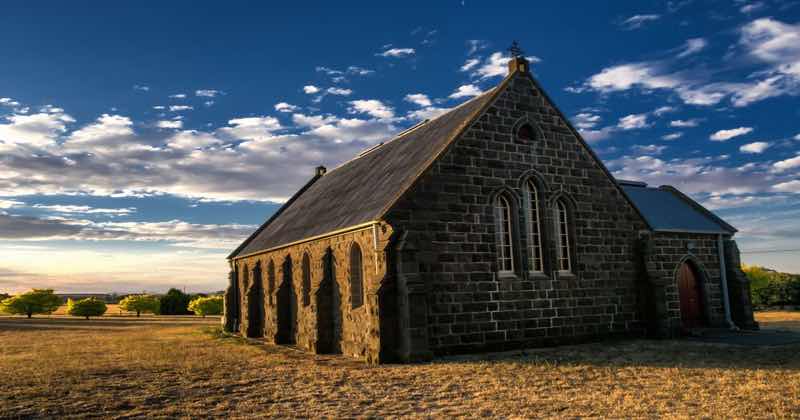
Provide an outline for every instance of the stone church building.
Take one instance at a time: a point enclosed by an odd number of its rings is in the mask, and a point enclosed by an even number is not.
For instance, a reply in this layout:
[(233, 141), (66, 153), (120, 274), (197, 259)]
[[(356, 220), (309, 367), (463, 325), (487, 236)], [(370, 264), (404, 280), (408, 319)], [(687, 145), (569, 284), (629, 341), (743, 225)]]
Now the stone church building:
[(574, 343), (612, 335), (671, 337), (696, 327), (758, 328), (753, 319), (748, 282), (740, 268), (739, 252), (733, 239), (736, 229), (675, 188), (615, 179), (532, 76), (526, 59), (517, 56), (509, 62), (509, 74), (498, 86), (434, 119), (420, 123), (328, 172), (322, 167), (294, 196), (228, 256), (231, 272), (225, 299), (224, 328), (277, 344), (289, 344), (316, 353), (338, 353), (372, 362), (425, 360), (438, 355)]

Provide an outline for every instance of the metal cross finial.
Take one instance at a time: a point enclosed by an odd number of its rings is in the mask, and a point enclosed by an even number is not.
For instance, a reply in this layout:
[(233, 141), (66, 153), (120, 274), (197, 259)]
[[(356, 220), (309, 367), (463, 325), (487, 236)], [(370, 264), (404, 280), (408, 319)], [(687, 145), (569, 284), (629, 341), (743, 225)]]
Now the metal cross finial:
[(511, 56), (512, 57), (516, 58), (517, 57), (522, 57), (524, 54), (523, 50), (520, 47), (517, 41), (515, 40), (514, 40), (508, 50)]

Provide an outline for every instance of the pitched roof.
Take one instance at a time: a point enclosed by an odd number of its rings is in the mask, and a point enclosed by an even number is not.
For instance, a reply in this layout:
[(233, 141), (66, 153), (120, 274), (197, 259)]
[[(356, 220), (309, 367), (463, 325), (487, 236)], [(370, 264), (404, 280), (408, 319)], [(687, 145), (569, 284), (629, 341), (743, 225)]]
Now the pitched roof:
[(695, 201), (671, 186), (649, 187), (644, 183), (620, 180), (618, 182), (654, 231), (692, 232), (699, 233), (731, 234), (736, 233), (736, 229)]
[(495, 96), (507, 83), (510, 78), (506, 78), (500, 85), (434, 119), (406, 131), (389, 141), (332, 170), (308, 184), (232, 253), (228, 258), (246, 255), (377, 220), (438, 156), (492, 101)]

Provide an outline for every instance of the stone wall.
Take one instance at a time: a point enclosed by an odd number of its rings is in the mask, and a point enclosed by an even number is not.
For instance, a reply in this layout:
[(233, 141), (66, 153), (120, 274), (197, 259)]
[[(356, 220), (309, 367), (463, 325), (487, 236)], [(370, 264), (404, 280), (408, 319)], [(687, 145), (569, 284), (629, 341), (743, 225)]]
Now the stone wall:
[[(645, 225), (597, 162), (571, 131), (561, 116), (529, 78), (518, 74), (487, 110), (451, 147), (397, 204), (385, 219), (396, 229), (406, 234), (406, 241), (413, 246), (418, 266), (418, 276), (426, 288), (429, 349), (437, 354), (489, 350), (577, 341), (612, 333), (636, 331), (641, 327), (637, 313), (637, 278), (634, 250), (638, 233)], [(498, 279), (495, 252), (494, 220), (491, 197), (502, 189), (516, 197), (518, 210), (516, 230), (519, 266), (514, 276)], [(527, 271), (525, 220), (520, 205), (522, 198), (521, 184), (530, 176), (541, 180), (545, 272), (534, 276)], [(565, 197), (571, 205), (574, 265), (571, 275), (558, 273), (553, 264), (555, 260), (554, 220), (550, 209), (555, 197)], [(524, 120), (532, 122), (540, 137), (529, 143), (515, 142), (513, 128)]]
[(679, 335), (681, 328), (680, 299), (678, 292), (677, 277), (678, 269), (685, 260), (691, 263), (700, 276), (703, 307), (706, 321), (711, 326), (721, 327), (725, 325), (720, 272), (720, 264), (716, 234), (681, 233), (670, 233), (660, 232), (649, 235), (648, 243), (643, 245), (645, 253), (646, 276), (651, 286), (653, 311), (650, 316), (656, 323), (652, 325), (654, 335), (666, 337)]
[[(278, 328), (279, 293), (286, 284), (284, 280), (286, 273), (284, 263), (289, 256), (292, 262), (291, 269), (292, 288), (296, 304), (292, 309), (294, 313), (289, 341), (306, 350), (317, 352), (332, 352), (370, 361), (379, 361), (381, 352), (380, 310), (378, 293), (382, 284), (388, 281), (386, 249), (389, 245), (392, 231), (387, 224), (378, 224), (374, 231), (371, 227), (295, 245), (235, 260), (239, 287), (243, 287), (244, 267), (250, 270), (250, 281), (260, 281), (263, 292), (264, 322), (263, 336), (267, 342), (280, 343), (281, 339)], [(357, 308), (352, 308), (350, 297), (350, 250), (354, 242), (361, 247), (364, 279), (364, 304)], [(310, 256), (311, 280), (310, 300), (308, 306), (303, 303), (302, 260), (305, 253)], [(246, 333), (248, 329), (248, 294), (242, 293), (240, 333)], [(275, 268), (274, 288), (269, 287), (268, 268), (271, 260)], [(326, 267), (326, 261), (332, 257), (332, 266)], [(254, 271), (254, 267), (260, 267), (260, 277)]]

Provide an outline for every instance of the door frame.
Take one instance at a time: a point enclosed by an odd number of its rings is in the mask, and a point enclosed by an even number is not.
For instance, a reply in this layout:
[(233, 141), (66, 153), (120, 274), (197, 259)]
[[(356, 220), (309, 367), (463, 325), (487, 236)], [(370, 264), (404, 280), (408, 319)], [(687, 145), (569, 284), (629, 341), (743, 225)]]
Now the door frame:
[[(686, 255), (679, 261), (674, 270), (673, 279), (677, 294), (678, 300), (678, 309), (680, 313), (680, 302), (681, 294), (679, 278), (681, 268), (685, 263), (696, 277), (698, 287), (701, 317), (701, 326), (711, 326), (711, 311), (709, 295), (707, 288), (709, 278), (704, 267), (697, 258), (691, 255)], [(683, 317), (679, 316), (681, 328), (686, 328), (683, 324)]]

